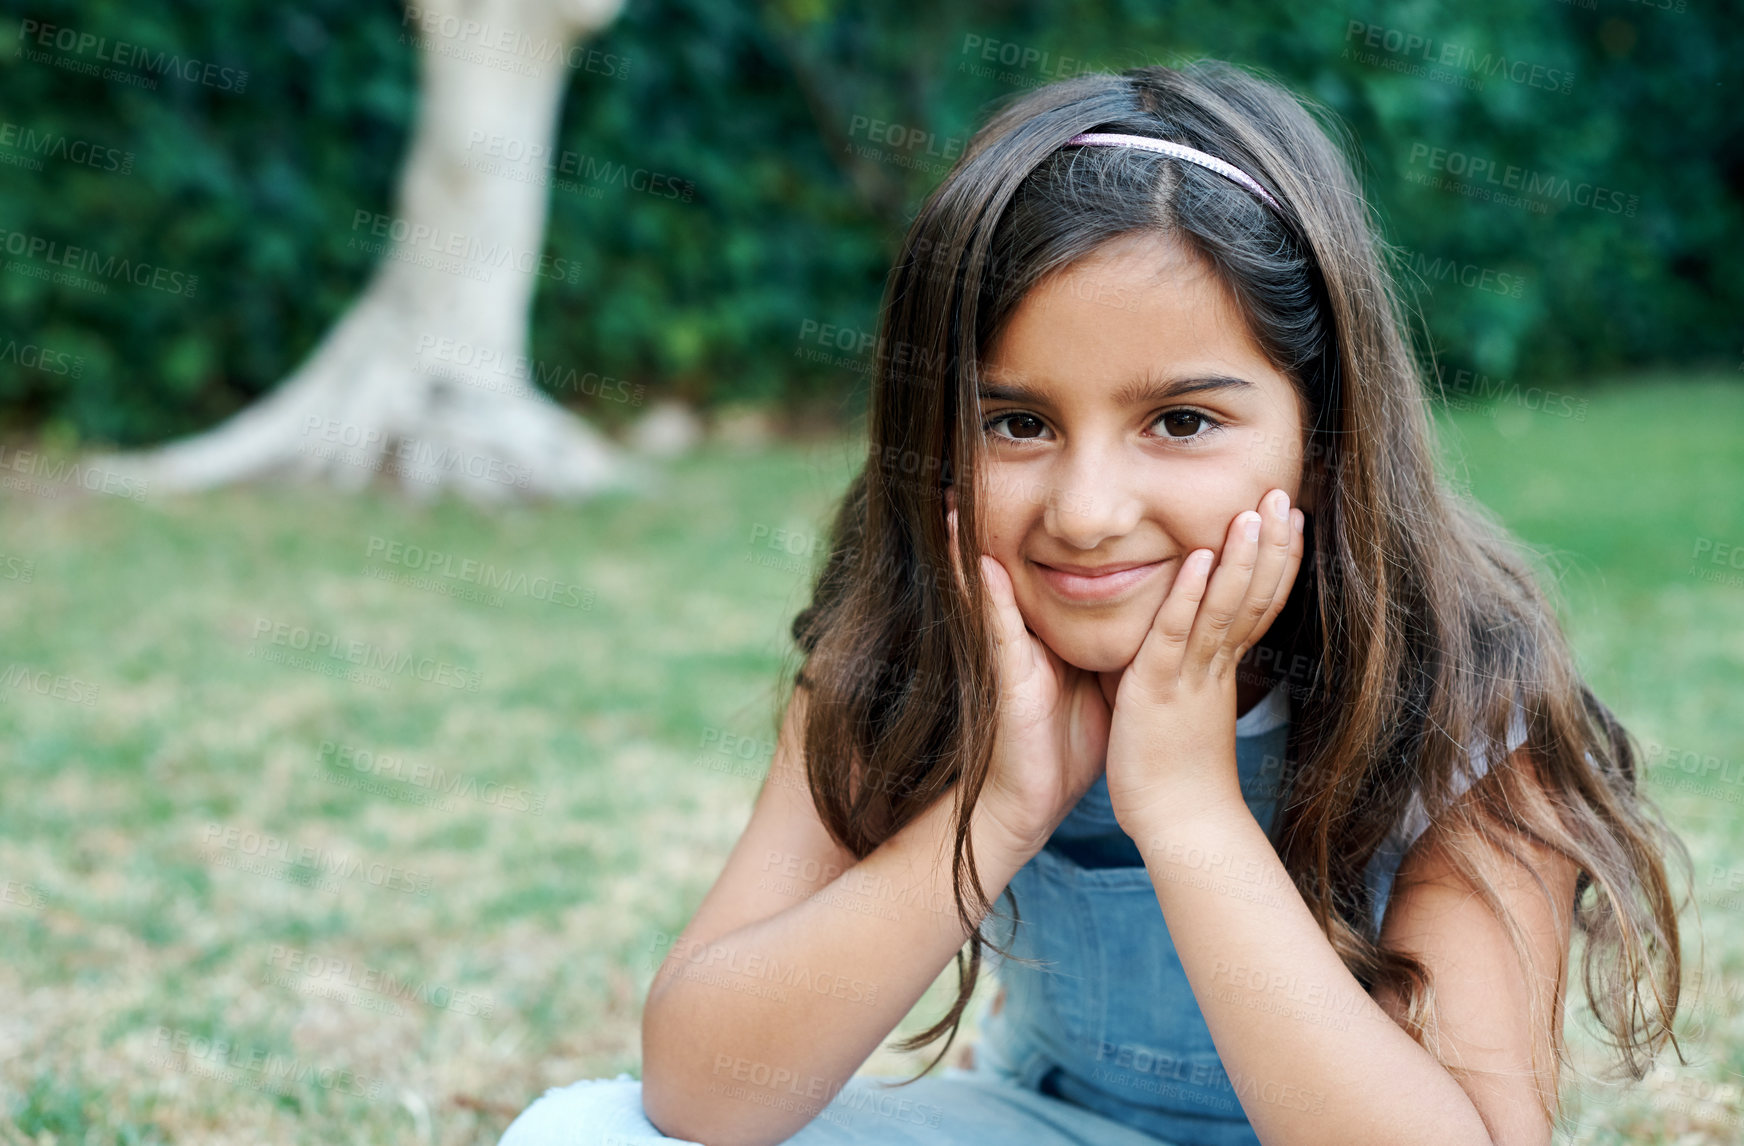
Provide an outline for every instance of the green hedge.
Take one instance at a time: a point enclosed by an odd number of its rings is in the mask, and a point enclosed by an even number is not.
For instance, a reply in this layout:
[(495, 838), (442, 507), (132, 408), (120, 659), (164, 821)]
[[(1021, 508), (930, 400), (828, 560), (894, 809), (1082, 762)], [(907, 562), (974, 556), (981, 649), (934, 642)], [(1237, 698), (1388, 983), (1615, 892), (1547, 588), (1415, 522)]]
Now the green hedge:
[[(577, 282), (541, 280), (533, 321), (535, 357), (560, 371), (590, 372), (703, 402), (812, 400), (852, 408), (865, 386), (857, 349), (810, 355), (824, 326), (871, 332), (887, 263), (908, 217), (994, 98), (1088, 67), (1115, 69), (1205, 53), (1261, 68), (1337, 110), (1357, 136), (1370, 193), (1407, 262), (1426, 282), (1418, 303), (1447, 368), (1518, 380), (1567, 380), (1652, 363), (1734, 363), (1744, 280), (1723, 261), (1743, 248), (1744, 128), (1734, 80), (1744, 24), (1682, 0), (1319, 5), (1237, 2), (1022, 3), (632, 0), (623, 18), (589, 46), (620, 64), (573, 68), (559, 144), (578, 163), (553, 194), (547, 253), (581, 263)], [(219, 0), (155, 5), (41, 0), (0, 21), (0, 429), (137, 444), (197, 429), (250, 402), (295, 367), (368, 279), (371, 257), (349, 245), (354, 211), (387, 211), (415, 106), (415, 54), (397, 4), (303, 0), (294, 8)], [(70, 246), (95, 254), (107, 292), (43, 278)], [(635, 408), (570, 392), (559, 396), (606, 424)], [(1425, 184), (1460, 171), (1475, 195)], [(1510, 184), (1529, 193), (1524, 206), (1494, 200)]]

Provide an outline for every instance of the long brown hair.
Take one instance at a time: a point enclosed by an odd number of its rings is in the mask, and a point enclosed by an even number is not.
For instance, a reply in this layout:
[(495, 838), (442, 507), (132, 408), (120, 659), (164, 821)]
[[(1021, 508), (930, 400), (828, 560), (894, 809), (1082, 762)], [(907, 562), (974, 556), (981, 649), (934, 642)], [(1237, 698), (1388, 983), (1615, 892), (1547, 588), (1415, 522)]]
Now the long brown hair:
[[(1306, 553), (1287, 606), (1249, 658), (1283, 668), (1293, 698), (1286, 790), (1271, 834), (1282, 860), (1334, 949), (1365, 990), (1390, 985), (1407, 1005), (1406, 1029), (1452, 1072), (1436, 1035), (1433, 983), (1421, 961), (1379, 945), (1363, 871), (1417, 794), (1437, 836), (1506, 927), (1523, 962), (1527, 948), (1482, 868), (1481, 840), (1517, 855), (1509, 841), (1525, 837), (1569, 859), (1579, 870), (1573, 920), (1585, 939), (1585, 989), (1629, 1076), (1640, 1079), (1673, 1028), (1681, 975), (1677, 911), (1661, 857), (1689, 853), (1640, 788), (1632, 738), (1585, 684), (1525, 550), (1495, 517), (1439, 478), (1424, 386), (1383, 249), (1330, 115), (1229, 64), (1204, 62), (1074, 77), (1013, 97), (995, 111), (912, 221), (886, 285), (868, 417), (869, 457), (842, 497), (810, 604), (792, 623), (804, 670), (786, 669), (809, 692), (803, 744), (809, 785), (823, 825), (853, 855), (863, 858), (955, 785), (955, 903), (971, 940), (957, 957), (958, 995), (945, 1017), (897, 1047), (910, 1051), (947, 1036), (934, 1065), (948, 1052), (980, 969), (986, 911), (967, 827), (989, 767), (998, 690), (976, 554), (977, 379), (983, 356), (1028, 289), (1115, 237), (1148, 231), (1172, 236), (1210, 266), (1232, 293), (1260, 346), (1297, 389), (1308, 415), (1308, 451), (1274, 463), (1302, 467), (1302, 490), (1313, 492)], [(1083, 131), (1129, 132), (1179, 141), (1230, 161), (1259, 180), (1283, 206), (1278, 212), (1222, 176), (1136, 148), (1062, 148)], [(955, 489), (967, 594), (952, 579), (942, 492)], [(1503, 739), (1516, 700), (1526, 713), (1528, 769), (1513, 768)], [(1560, 1011), (1536, 1022), (1558, 1071), (1565, 1062)], [(1478, 785), (1465, 748), (1481, 745), (1494, 765)]]

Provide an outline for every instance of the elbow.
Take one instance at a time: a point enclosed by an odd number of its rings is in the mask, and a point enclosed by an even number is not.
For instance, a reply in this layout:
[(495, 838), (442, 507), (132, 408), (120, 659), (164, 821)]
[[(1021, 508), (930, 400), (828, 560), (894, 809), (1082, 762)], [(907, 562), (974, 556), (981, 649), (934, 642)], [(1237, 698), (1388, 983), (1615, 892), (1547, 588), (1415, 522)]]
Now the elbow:
[(672, 1060), (659, 1033), (659, 1024), (655, 1023), (657, 983), (644, 1008), (642, 1028), (642, 1059), (641, 1099), (644, 1116), (664, 1136), (701, 1142), (716, 1146), (715, 1139), (703, 1137), (707, 1128), (701, 1124), (693, 1099), (696, 1088), (684, 1075), (681, 1062)]
[(708, 1146), (725, 1146), (717, 1137), (709, 1137), (710, 1129), (686, 1098), (682, 1088), (666, 1084), (666, 1073), (650, 1070), (645, 1063), (642, 1082), (642, 1103), (644, 1116), (659, 1133), (666, 1137), (704, 1143)]
[(747, 1127), (723, 1125), (719, 1112), (687, 1102), (683, 1095), (673, 1095), (650, 1089), (644, 1079), (643, 1101), (644, 1113), (648, 1121), (660, 1134), (673, 1139), (701, 1143), (705, 1146), (775, 1146), (792, 1136), (788, 1133), (772, 1137), (765, 1131)]
[(732, 1104), (730, 1097), (718, 1091), (714, 1095), (699, 1094), (699, 1088), (674, 1073), (647, 1069), (645, 1064), (642, 1091), (643, 1112), (650, 1124), (661, 1134), (671, 1138), (701, 1143), (705, 1146), (779, 1146), (799, 1130), (798, 1126), (780, 1130), (767, 1124), (758, 1125), (756, 1119), (762, 1108), (728, 1111), (725, 1107)]
[(708, 1146), (720, 1146), (716, 1139), (707, 1137), (705, 1128), (700, 1125), (695, 1125), (685, 1113), (675, 1109), (664, 1099), (656, 1096), (645, 1078), (643, 1088), (643, 1110), (647, 1121), (661, 1135), (668, 1138), (704, 1143)]
[(729, 1126), (720, 1105), (725, 1098), (700, 1081), (681, 1058), (671, 1061), (660, 1044), (644, 1036), (641, 1100), (644, 1117), (659, 1133), (669, 1138), (701, 1143), (705, 1146), (762, 1146), (766, 1141), (771, 1146), (780, 1141), (745, 1136), (743, 1127)]
[(645, 1004), (642, 1025), (642, 1076), (641, 1099), (644, 1116), (661, 1135), (711, 1146), (780, 1146), (801, 1128), (790, 1121), (791, 1114), (736, 1097), (737, 1085), (728, 1082), (720, 1069), (723, 1056), (712, 1055), (699, 1044), (711, 1042), (663, 1006), (658, 983)]

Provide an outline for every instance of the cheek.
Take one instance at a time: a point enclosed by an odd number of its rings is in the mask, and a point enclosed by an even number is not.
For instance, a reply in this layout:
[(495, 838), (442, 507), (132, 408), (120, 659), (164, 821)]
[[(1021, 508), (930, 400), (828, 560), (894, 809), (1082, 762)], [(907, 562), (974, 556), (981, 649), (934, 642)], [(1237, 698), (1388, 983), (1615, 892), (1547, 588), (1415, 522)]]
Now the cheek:
[(988, 547), (990, 553), (1008, 564), (1017, 557), (1022, 536), (1022, 532), (1009, 523), (1001, 521), (989, 523)]
[(1232, 522), (1239, 513), (1257, 508), (1267, 491), (1280, 486), (1288, 491), (1291, 485), (1237, 463), (1226, 467), (1206, 467), (1205, 472), (1186, 476), (1171, 491), (1169, 520), (1182, 556), (1196, 548), (1208, 548), (1220, 556)]
[(1290, 494), (1292, 507), (1298, 503), (1304, 484), (1304, 477), (1314, 458), (1300, 423), (1287, 427), (1280, 424), (1252, 431), (1245, 446), (1243, 488), (1251, 492), (1254, 505), (1269, 489), (1280, 488)]
[(997, 489), (990, 495), (983, 495), (978, 503), (986, 551), (1009, 566), (1019, 550), (1029, 526), (1023, 506), (1005, 494), (1005, 490)]

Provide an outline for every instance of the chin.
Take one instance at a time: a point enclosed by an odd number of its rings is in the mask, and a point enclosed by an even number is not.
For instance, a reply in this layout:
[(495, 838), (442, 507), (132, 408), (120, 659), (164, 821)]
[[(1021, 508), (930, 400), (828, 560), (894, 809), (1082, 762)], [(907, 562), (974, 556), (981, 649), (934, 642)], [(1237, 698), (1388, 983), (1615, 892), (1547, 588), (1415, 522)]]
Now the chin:
[(1113, 672), (1125, 668), (1134, 659), (1146, 633), (1142, 630), (1129, 634), (1123, 631), (1095, 632), (1085, 631), (1096, 627), (1079, 623), (1049, 635), (1037, 634), (1065, 663), (1089, 672)]

